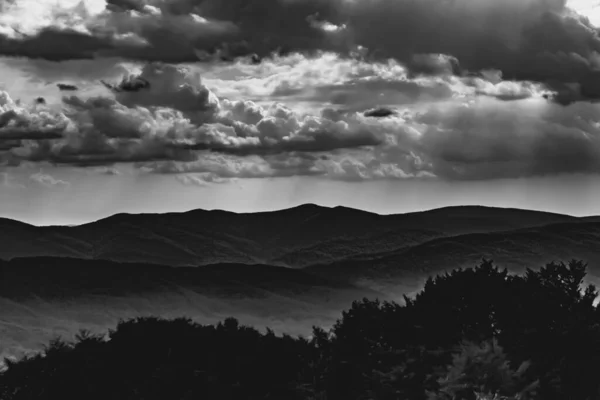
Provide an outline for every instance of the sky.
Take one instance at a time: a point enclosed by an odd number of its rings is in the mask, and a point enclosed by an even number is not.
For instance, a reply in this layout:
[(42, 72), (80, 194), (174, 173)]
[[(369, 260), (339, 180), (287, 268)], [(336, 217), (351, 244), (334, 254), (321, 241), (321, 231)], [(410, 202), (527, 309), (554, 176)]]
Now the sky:
[(577, 215), (600, 215), (600, 5), (592, 0), (186, 0), (0, 0), (0, 216), (42, 225), (83, 223), (120, 212), (167, 212), (203, 208), (249, 212), (284, 208), (306, 203), (349, 206), (381, 213), (400, 213), (453, 205), (473, 204), (534, 209)]

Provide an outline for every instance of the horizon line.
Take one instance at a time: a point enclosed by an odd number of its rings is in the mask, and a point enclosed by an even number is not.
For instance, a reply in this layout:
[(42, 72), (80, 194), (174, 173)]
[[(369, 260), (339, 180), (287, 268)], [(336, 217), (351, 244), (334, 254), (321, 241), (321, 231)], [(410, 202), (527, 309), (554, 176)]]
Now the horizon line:
[(536, 209), (509, 207), (493, 206), (478, 204), (473, 204), (451, 205), (424, 209), (415, 211), (382, 213), (354, 207), (350, 207), (340, 204), (332, 206), (310, 202), (284, 208), (277, 208), (266, 210), (262, 210), (247, 212), (242, 212), (216, 208), (210, 209), (196, 208), (180, 211), (150, 212), (119, 212), (100, 218), (77, 224), (36, 224), (13, 218), (0, 216), (0, 220), (11, 221), (35, 227), (74, 227), (92, 224), (101, 221), (120, 215), (130, 215), (134, 216), (149, 215), (183, 214), (200, 211), (205, 212), (221, 212), (239, 215), (261, 214), (281, 212), (287, 211), (304, 207), (317, 207), (323, 209), (331, 209), (342, 208), (374, 215), (385, 216), (404, 215), (424, 213), (448, 209), (469, 208), (480, 208), (500, 210), (517, 211), (539, 213), (564, 216), (574, 218), (583, 218), (600, 217), (600, 215), (596, 214), (584, 215), (578, 216), (570, 214)]

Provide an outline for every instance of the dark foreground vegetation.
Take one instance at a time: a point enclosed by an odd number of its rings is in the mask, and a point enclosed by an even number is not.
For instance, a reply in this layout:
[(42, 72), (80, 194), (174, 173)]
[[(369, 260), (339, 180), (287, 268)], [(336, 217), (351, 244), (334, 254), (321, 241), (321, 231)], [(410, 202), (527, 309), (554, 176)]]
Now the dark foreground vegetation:
[(512, 275), (485, 261), (479, 266), (430, 278), (422, 291), (402, 305), (365, 299), (352, 305), (329, 332), (316, 327), (311, 338), (278, 337), (271, 331), (263, 333), (229, 319), (215, 326), (203, 326), (186, 319), (166, 320), (155, 318), (141, 318), (122, 322), (104, 338), (81, 332), (73, 344), (56, 339), (49, 344), (44, 353), (14, 361), (6, 360), (8, 367), (0, 376), (0, 399), (161, 400), (198, 399), (325, 399), (330, 400), (377, 399), (421, 400), (496, 399), (591, 400), (600, 398), (600, 312), (594, 304), (598, 292), (593, 286), (584, 287), (586, 265), (578, 261), (547, 265), (538, 271), (528, 270), (523, 276)]

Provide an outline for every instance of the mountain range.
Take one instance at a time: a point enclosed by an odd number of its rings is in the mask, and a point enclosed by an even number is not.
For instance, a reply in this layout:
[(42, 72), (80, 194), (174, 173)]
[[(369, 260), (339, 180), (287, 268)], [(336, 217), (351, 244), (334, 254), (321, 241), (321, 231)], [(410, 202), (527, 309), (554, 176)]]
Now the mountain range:
[(166, 316), (187, 315), (206, 322), (234, 315), (243, 322), (298, 334), (309, 333), (311, 325), (330, 325), (353, 300), (365, 297), (397, 300), (420, 289), (426, 277), (445, 270), (474, 266), (484, 258), (495, 260), (495, 264), (517, 272), (527, 267), (536, 268), (550, 261), (567, 261), (573, 258), (587, 261), (591, 282), (600, 282), (600, 217), (579, 217), (535, 211), (475, 206), (449, 207), (414, 213), (382, 215), (344, 207), (329, 207), (307, 204), (285, 210), (243, 214), (217, 210), (159, 214), (119, 214), (91, 223), (75, 226), (35, 226), (8, 219), (0, 219), (0, 356), (37, 348), (53, 335), (70, 335), (80, 328), (102, 331), (120, 319), (142, 314)]
[(217, 210), (213, 211), (197, 210), (181, 213), (155, 214), (119, 214), (94, 222), (77, 226), (50, 226), (38, 227), (7, 219), (0, 219), (0, 258), (7, 260), (15, 258), (45, 256), (160, 264), (175, 266), (197, 266), (222, 263), (265, 264), (294, 268), (359, 260), (367, 260), (375, 264), (381, 259), (387, 263), (401, 255), (410, 255), (409, 259), (421, 265), (420, 259), (435, 249), (437, 255), (463, 253), (465, 247), (473, 247), (475, 253), (482, 252), (476, 247), (480, 244), (486, 247), (481, 255), (504, 254), (515, 246), (509, 245), (513, 237), (522, 240), (537, 235), (536, 245), (544, 247), (558, 234), (568, 239), (574, 234), (575, 245), (580, 246), (578, 235), (595, 234), (600, 217), (578, 217), (534, 211), (473, 206), (451, 207), (406, 214), (381, 215), (343, 207), (328, 208), (312, 204), (308, 204), (289, 209), (270, 212), (240, 214)]

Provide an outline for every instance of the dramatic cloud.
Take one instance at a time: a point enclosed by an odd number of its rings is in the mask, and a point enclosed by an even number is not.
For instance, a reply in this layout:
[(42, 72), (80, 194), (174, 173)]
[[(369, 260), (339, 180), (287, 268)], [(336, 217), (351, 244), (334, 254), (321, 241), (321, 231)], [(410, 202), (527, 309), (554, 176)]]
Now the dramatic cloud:
[(437, 178), (451, 180), (508, 178), (582, 172), (600, 173), (600, 125), (594, 117), (600, 109), (595, 105), (581, 103), (565, 108), (537, 99), (522, 100), (508, 103), (495, 98), (482, 97), (463, 103), (443, 103), (420, 112), (407, 112), (369, 123), (368, 118), (357, 114), (346, 114), (345, 121), (361, 121), (371, 133), (385, 138), (379, 145), (361, 149), (313, 154), (290, 152), (256, 158), (237, 158), (231, 155), (203, 156), (201, 160), (189, 163), (161, 162), (145, 166), (159, 173), (214, 173), (224, 177), (309, 176), (319, 176), (350, 181), (380, 179)]
[[(252, 57), (254, 63), (272, 55), (294, 53), (313, 54), (318, 51), (334, 51), (344, 55), (372, 60), (394, 59), (407, 66), (411, 78), (419, 75), (458, 76), (490, 70), (500, 71), (504, 79), (544, 83), (556, 93), (548, 95), (563, 105), (578, 100), (595, 100), (600, 97), (600, 38), (597, 29), (588, 20), (566, 7), (566, 0), (451, 0), (294, 0), (229, 1), (215, 0), (119, 0), (88, 2), (39, 3), (28, 0), (16, 0), (4, 5), (0, 23), (0, 54), (57, 60), (114, 57), (148, 61), (180, 62), (230, 60), (240, 56)], [(338, 101), (346, 101), (344, 89), (333, 86), (322, 90), (336, 92)], [(293, 93), (293, 88), (281, 86), (280, 94)], [(429, 95), (440, 96), (435, 85)]]
[[(3, 159), (7, 162), (32, 161), (85, 166), (102, 165), (121, 162), (146, 162), (162, 160), (193, 161), (207, 151), (239, 155), (263, 155), (293, 152), (324, 152), (379, 144), (382, 139), (358, 120), (334, 121), (324, 117), (298, 114), (278, 103), (266, 109), (248, 101), (220, 101), (201, 81), (199, 76), (182, 67), (168, 65), (148, 64), (138, 76), (125, 78), (123, 82), (143, 81), (149, 83), (136, 90), (116, 90), (113, 97), (93, 97), (85, 99), (76, 96), (64, 97), (64, 113), (53, 114), (45, 110), (27, 110), (20, 108), (5, 94), (6, 111), (0, 116), (0, 139), (5, 145)], [(43, 119), (56, 122), (53, 127), (47, 127), (42, 124)]]
[(266, 60), (260, 65), (239, 62), (234, 65), (221, 64), (212, 68), (203, 68), (204, 80), (215, 88), (215, 93), (222, 97), (235, 98), (251, 98), (260, 103), (276, 101), (296, 104), (300, 103), (312, 112), (318, 114), (324, 105), (342, 111), (354, 112), (385, 107), (389, 108), (408, 107), (426, 103), (447, 101), (466, 96), (484, 95), (504, 100), (514, 100), (547, 95), (549, 91), (540, 83), (504, 80), (501, 71), (485, 70), (478, 74), (461, 77), (451, 75), (433, 76), (413, 76), (408, 68), (394, 61), (372, 62), (364, 60), (343, 58), (332, 53), (321, 53), (312, 58), (298, 54)]
[(150, 88), (150, 83), (142, 77), (138, 76), (139, 77), (127, 77), (122, 80), (120, 84), (114, 85), (107, 83), (103, 81), (101, 82), (108, 88), (116, 92), (127, 91), (131, 91), (135, 92), (144, 89)]
[[(4, 18), (0, 19), (0, 52), (6, 55), (16, 55), (53, 60), (88, 58), (100, 55), (107, 56), (119, 56), (149, 61), (183, 62), (196, 60), (204, 54), (216, 54), (223, 58), (254, 54), (267, 55), (284, 46), (291, 50), (311, 50), (321, 48), (326, 39), (327, 31), (309, 18), (321, 11), (331, 15), (332, 6), (326, 1), (315, 1), (283, 2), (278, 0), (221, 2), (212, 0), (208, 1), (135, 2), (111, 1), (104, 9), (92, 8), (85, 2), (60, 8), (53, 4), (39, 9), (29, 17), (25, 13), (36, 6), (26, 0), (18, 0), (5, 6)], [(285, 21), (286, 28), (282, 29), (281, 21)], [(265, 18), (268, 14), (274, 18)]]
[(21, 107), (18, 103), (14, 102), (6, 92), (0, 92), (0, 163), (4, 162), (10, 164), (17, 162), (19, 158), (18, 153), (30, 142), (37, 143), (46, 140), (59, 139), (63, 138), (70, 121), (65, 115), (51, 112), (42, 108), (35, 108), (29, 109)]
[(444, 1), (436, 0), (413, 1), (369, 0), (347, 3), (346, 10), (348, 30), (356, 43), (376, 52), (376, 57), (390, 57), (410, 63), (416, 63), (416, 57), (429, 54), (441, 54), (451, 56), (464, 68), (474, 71), (492, 68), (501, 70), (506, 78), (539, 81), (582, 82), (593, 77), (597, 68), (600, 43), (597, 30), (584, 18), (566, 9), (564, 0), (516, 0), (496, 1), (486, 0), (475, 2), (467, 0)]
[(121, 104), (127, 107), (162, 107), (174, 109), (180, 111), (193, 121), (197, 123), (211, 121), (219, 107), (219, 100), (202, 82), (199, 74), (190, 73), (186, 68), (168, 65), (149, 63), (143, 69), (139, 75), (124, 77), (120, 84), (113, 86), (108, 85), (115, 93), (116, 100)]
[(344, 58), (332, 53), (322, 53), (311, 57), (296, 54), (278, 57), (256, 64), (248, 60), (217, 68), (150, 63), (112, 83), (107, 81), (102, 95), (73, 95), (63, 97), (63, 109), (52, 109), (43, 104), (23, 106), (4, 93), (0, 98), (0, 166), (16, 166), (23, 162), (114, 169), (115, 164), (130, 163), (142, 171), (177, 175), (181, 183), (199, 185), (219, 183), (234, 178), (255, 178), (307, 176), (350, 181), (385, 179), (435, 179), (454, 180), (520, 177), (567, 173), (600, 173), (600, 105), (588, 102), (578, 102), (565, 106), (546, 100), (544, 85), (529, 81), (508, 80), (499, 69), (486, 69), (475, 75), (457, 76), (450, 73), (425, 77), (394, 61), (379, 62)]

